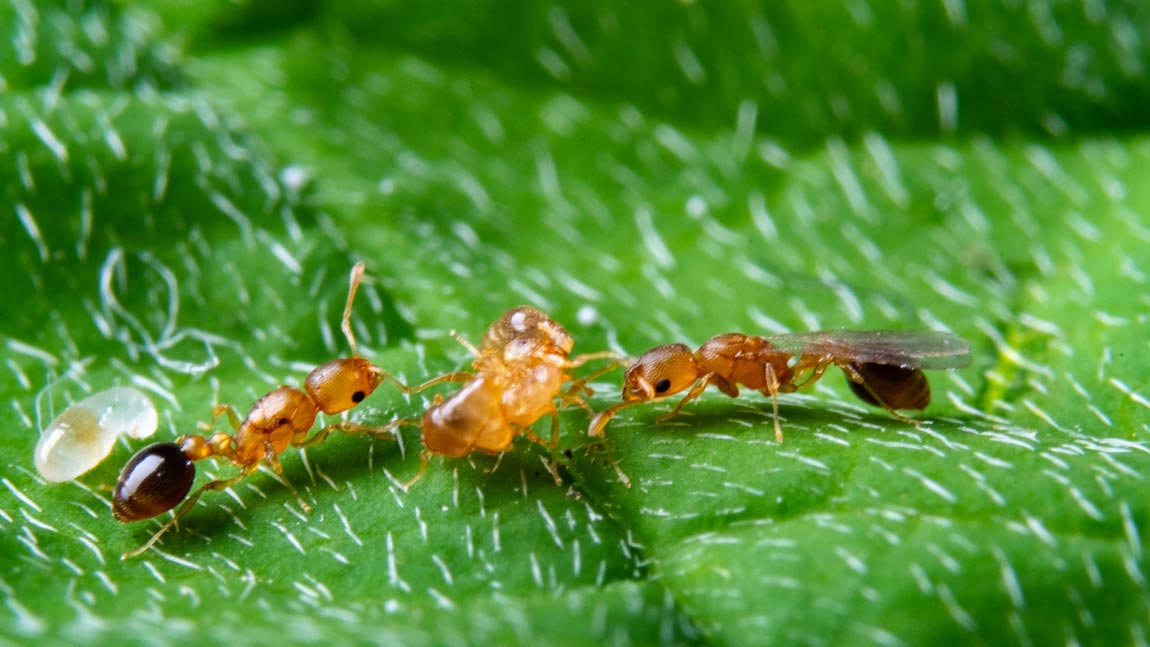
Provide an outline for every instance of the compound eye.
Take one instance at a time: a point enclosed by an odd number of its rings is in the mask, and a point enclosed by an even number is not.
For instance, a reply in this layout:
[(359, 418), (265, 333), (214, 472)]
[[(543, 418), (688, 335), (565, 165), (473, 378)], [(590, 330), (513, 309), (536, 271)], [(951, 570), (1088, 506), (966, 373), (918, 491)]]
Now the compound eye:
[(655, 383), (654, 388), (656, 393), (661, 394), (666, 392), (670, 389), (671, 383), (670, 379), (664, 378), (659, 380)]
[(140, 450), (125, 466), (120, 475), (113, 497), (113, 514), (118, 521), (127, 522), (151, 518), (175, 507), (185, 498), (195, 479), (195, 466), (176, 443), (157, 443)]

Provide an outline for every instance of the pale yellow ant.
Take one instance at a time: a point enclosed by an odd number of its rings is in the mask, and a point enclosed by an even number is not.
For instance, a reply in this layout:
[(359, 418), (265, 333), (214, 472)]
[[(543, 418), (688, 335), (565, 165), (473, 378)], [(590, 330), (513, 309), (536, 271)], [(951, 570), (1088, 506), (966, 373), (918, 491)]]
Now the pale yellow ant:
[[(476, 374), (462, 388), (445, 399), (439, 396), (418, 422), (424, 447), (418, 473), (407, 485), (419, 480), (432, 454), (459, 458), (475, 451), (500, 456), (510, 448), (515, 437), (520, 434), (552, 451), (551, 463), (544, 463), (558, 485), (562, 482), (557, 470), (559, 419), (555, 400), (578, 405), (590, 411), (580, 393), (591, 393), (585, 386), (589, 380), (616, 366), (611, 365), (563, 388), (572, 378), (567, 371), (595, 359), (617, 359), (618, 355), (609, 351), (568, 358), (574, 343), (570, 334), (541, 310), (528, 306), (520, 306), (507, 311), (490, 326), (478, 349), (457, 335), (457, 339), (476, 356), (472, 366)], [(551, 416), (551, 439), (545, 442), (530, 427), (545, 414)], [(414, 425), (416, 420), (399, 421)]]

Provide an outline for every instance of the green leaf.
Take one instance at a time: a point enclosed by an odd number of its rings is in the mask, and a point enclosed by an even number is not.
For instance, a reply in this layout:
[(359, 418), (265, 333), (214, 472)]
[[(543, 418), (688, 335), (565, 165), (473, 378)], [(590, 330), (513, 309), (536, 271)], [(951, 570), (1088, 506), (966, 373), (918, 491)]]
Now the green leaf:
[[(0, 335), (4, 478), (0, 478), (0, 637), (7, 642), (270, 642), (274, 640), (456, 644), (1144, 644), (1150, 640), (1150, 374), (1145, 367), (1150, 306), (1150, 160), (1147, 16), (1137, 3), (828, 3), (613, 5), (322, 3), (29, 3), (0, 4), (0, 151), (3, 269), (10, 280)], [(712, 390), (665, 423), (674, 401), (623, 410), (606, 429), (610, 452), (634, 486), (625, 488), (601, 443), (586, 439), (587, 415), (574, 406), (561, 412), (564, 486), (556, 487), (542, 464), (548, 453), (524, 441), (503, 457), (434, 458), (417, 484), (419, 433), (405, 430), (399, 442), (338, 434), (319, 447), (284, 454), (284, 475), (314, 510), (308, 515), (269, 471), (207, 496), (153, 552), (121, 562), (159, 523), (115, 524), (106, 488), (134, 450), (126, 441), (96, 470), (69, 485), (45, 484), (30, 467), (38, 431), (71, 401), (120, 383), (150, 391), (161, 410), (161, 440), (192, 432), (217, 401), (245, 408), (278, 384), (300, 384), (310, 367), (348, 352), (338, 327), (352, 263), (369, 264), (353, 320), (365, 356), (411, 383), (465, 366), (470, 359), (449, 332), (477, 341), (490, 321), (519, 302), (543, 307), (574, 334), (577, 353), (613, 348), (635, 355), (658, 343), (698, 344), (722, 332), (773, 333), (824, 328), (947, 328), (973, 342), (973, 366), (931, 375), (935, 401), (913, 426), (858, 403), (834, 370), (808, 392), (779, 398), (785, 443), (774, 441), (770, 401), (751, 392), (734, 401)], [(369, 426), (420, 414), (444, 388), (407, 398), (385, 384), (349, 417)], [(619, 372), (596, 380), (595, 410), (617, 401)], [(205, 462), (200, 479), (234, 472)]]

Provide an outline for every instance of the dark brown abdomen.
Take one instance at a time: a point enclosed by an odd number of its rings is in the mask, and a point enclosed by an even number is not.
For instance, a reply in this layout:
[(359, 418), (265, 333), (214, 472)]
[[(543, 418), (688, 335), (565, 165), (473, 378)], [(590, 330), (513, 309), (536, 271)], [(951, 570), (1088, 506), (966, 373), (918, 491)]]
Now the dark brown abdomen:
[[(875, 406), (897, 410), (918, 410), (927, 408), (930, 401), (930, 388), (926, 377), (922, 370), (918, 369), (871, 363), (852, 364), (851, 366), (864, 380), (865, 386), (848, 379), (848, 384), (853, 392), (863, 401)], [(875, 398), (876, 394), (881, 401)]]
[(113, 514), (119, 522), (127, 522), (151, 518), (173, 508), (181, 502), (190, 490), (195, 478), (195, 468), (177, 443), (155, 443), (142, 449), (127, 463), (121, 473), (113, 495)]

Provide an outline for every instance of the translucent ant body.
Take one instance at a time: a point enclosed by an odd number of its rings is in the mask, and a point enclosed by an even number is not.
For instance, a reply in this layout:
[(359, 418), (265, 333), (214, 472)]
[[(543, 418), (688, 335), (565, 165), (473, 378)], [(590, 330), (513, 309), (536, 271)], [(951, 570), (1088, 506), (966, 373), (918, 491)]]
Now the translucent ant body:
[[(351, 307), (365, 267), (361, 261), (353, 269), (341, 327), (352, 349), (352, 357), (332, 360), (314, 369), (306, 378), (304, 390), (282, 385), (256, 401), (244, 420), (240, 421), (230, 404), (214, 407), (212, 421), (226, 413), (234, 430), (233, 434), (218, 432), (208, 437), (197, 434), (182, 436), (173, 443), (159, 443), (143, 448), (124, 466), (114, 491), (113, 512), (118, 521), (127, 522), (151, 518), (182, 504), (171, 519), (140, 548), (124, 554), (123, 559), (143, 553), (190, 511), (205, 491), (225, 489), (256, 471), (261, 463), (269, 465), (277, 474), (283, 471), (278, 456), (290, 446), (303, 448), (321, 443), (334, 431), (390, 436), (387, 431), (346, 422), (330, 424), (308, 439), (318, 414), (338, 414), (357, 406), (386, 379), (392, 380), (405, 392), (412, 391), (359, 354), (350, 323)], [(194, 462), (213, 457), (225, 459), (240, 468), (240, 472), (232, 477), (210, 481), (188, 496), (195, 478)], [(311, 509), (288, 484), (306, 512)]]
[[(490, 326), (478, 349), (457, 337), (476, 357), (472, 367), (475, 373), (465, 386), (444, 400), (440, 395), (419, 421), (424, 446), (419, 471), (409, 484), (418, 480), (432, 455), (462, 457), (474, 451), (495, 455), (502, 454), (510, 448), (515, 437), (521, 434), (553, 451), (552, 462), (547, 467), (557, 484), (561, 483), (555, 458), (558, 445), (559, 421), (555, 398), (589, 408), (580, 396), (586, 382), (599, 373), (575, 382), (564, 392), (562, 386), (572, 378), (566, 371), (593, 359), (618, 357), (614, 353), (606, 352), (569, 357), (574, 340), (564, 328), (540, 310), (525, 305), (507, 311)], [(543, 441), (530, 426), (547, 414), (552, 420), (550, 441)]]
[(794, 392), (818, 381), (830, 365), (843, 370), (852, 392), (866, 403), (883, 408), (898, 419), (918, 424), (896, 412), (900, 410), (923, 410), (930, 402), (930, 389), (923, 369), (958, 369), (970, 364), (969, 343), (949, 333), (930, 331), (836, 330), (762, 337), (734, 333), (715, 336), (694, 352), (682, 343), (659, 346), (644, 353), (626, 372), (622, 393), (623, 401), (599, 413), (590, 424), (589, 435), (600, 436), (609, 420), (622, 408), (663, 398), (690, 389), (674, 409), (658, 421), (671, 418), (712, 384), (729, 397), (738, 397), (740, 385), (760, 392), (772, 399), (776, 439), (784, 441), (778, 414), (777, 394)]

